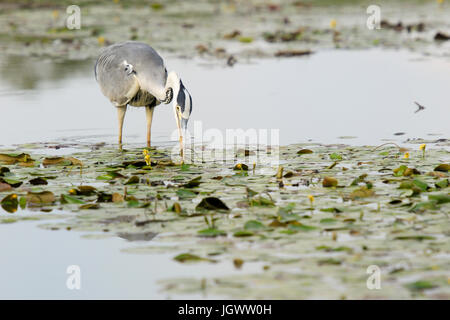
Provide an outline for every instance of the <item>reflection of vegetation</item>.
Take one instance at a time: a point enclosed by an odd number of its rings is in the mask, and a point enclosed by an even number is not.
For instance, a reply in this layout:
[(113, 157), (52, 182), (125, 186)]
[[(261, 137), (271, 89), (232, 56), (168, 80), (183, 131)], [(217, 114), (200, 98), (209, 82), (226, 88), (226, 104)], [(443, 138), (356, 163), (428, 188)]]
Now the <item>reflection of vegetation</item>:
[(86, 73), (93, 69), (94, 62), (91, 60), (78, 61), (72, 60), (60, 62), (53, 62), (35, 57), (9, 56), (4, 56), (0, 63), (0, 72), (2, 80), (14, 88), (23, 89), (35, 89), (42, 82), (48, 81), (53, 82), (58, 82), (68, 78), (72, 78), (77, 76), (86, 75)]

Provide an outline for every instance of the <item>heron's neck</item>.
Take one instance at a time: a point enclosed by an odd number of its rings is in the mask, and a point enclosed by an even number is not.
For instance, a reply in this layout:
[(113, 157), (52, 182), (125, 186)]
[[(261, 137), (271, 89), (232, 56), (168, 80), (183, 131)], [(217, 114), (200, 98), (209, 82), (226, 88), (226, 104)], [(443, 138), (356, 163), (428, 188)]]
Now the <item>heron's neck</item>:
[(171, 71), (168, 75), (165, 88), (167, 92), (168, 88), (172, 88), (173, 92), (173, 99), (177, 99), (176, 98), (178, 95), (180, 88), (180, 80), (176, 73), (173, 71)]

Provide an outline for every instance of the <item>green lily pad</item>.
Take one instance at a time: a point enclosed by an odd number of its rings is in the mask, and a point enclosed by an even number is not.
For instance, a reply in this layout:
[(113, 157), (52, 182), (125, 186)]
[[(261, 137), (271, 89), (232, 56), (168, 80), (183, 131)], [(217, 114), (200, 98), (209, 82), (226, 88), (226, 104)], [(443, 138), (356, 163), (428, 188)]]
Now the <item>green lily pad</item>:
[(429, 240), (435, 240), (435, 237), (431, 236), (423, 235), (411, 235), (409, 236), (398, 236), (393, 239), (398, 240), (414, 240), (418, 241)]
[(253, 231), (265, 229), (266, 227), (264, 224), (259, 221), (255, 220), (250, 220), (245, 223), (244, 228), (246, 230), (251, 230)]
[(433, 194), (428, 196), (429, 200), (436, 201), (438, 205), (439, 204), (449, 203), (450, 201), (450, 195), (446, 194)]
[(176, 195), (181, 199), (186, 199), (195, 198), (197, 195), (197, 193), (193, 191), (186, 189), (180, 189), (176, 191)]
[(69, 204), (84, 204), (84, 201), (73, 196), (62, 194), (61, 195), (61, 203), (64, 204), (68, 203)]
[(412, 283), (407, 284), (406, 287), (411, 290), (414, 291), (422, 291), (430, 289), (433, 289), (437, 287), (437, 285), (429, 281), (424, 280), (420, 280)]
[(2, 208), (9, 213), (14, 213), (17, 211), (19, 203), (17, 194), (10, 194), (3, 198), (0, 203), (1, 203)]
[(198, 231), (198, 235), (204, 237), (213, 237), (222, 236), (226, 236), (227, 233), (224, 231), (214, 228), (206, 228), (208, 229), (203, 229)]
[(212, 259), (202, 258), (202, 257), (192, 254), (188, 253), (183, 253), (174, 257), (174, 260), (184, 263), (187, 262), (202, 262), (200, 261), (216, 262)]
[(333, 160), (343, 160), (343, 159), (342, 155), (341, 155), (337, 153), (333, 153), (329, 155), (330, 159)]
[(251, 231), (247, 230), (238, 230), (240, 231), (236, 231), (233, 235), (235, 237), (249, 237), (254, 235), (255, 234)]

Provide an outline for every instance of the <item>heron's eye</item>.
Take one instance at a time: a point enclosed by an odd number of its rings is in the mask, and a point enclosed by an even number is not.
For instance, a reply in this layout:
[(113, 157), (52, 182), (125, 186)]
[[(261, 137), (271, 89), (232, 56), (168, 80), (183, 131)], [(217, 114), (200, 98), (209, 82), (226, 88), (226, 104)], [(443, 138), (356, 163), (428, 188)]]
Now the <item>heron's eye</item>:
[(124, 70), (129, 76), (132, 72), (133, 74), (133, 69), (132, 65), (128, 64), (127, 64), (124, 69)]

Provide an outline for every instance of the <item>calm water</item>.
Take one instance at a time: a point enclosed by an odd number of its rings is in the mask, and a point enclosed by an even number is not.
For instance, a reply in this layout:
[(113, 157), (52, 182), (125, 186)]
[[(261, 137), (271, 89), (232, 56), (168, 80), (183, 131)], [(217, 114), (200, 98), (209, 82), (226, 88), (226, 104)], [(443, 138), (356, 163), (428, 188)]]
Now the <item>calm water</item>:
[[(361, 52), (331, 51), (300, 59), (260, 60), (245, 64), (240, 62), (232, 68), (206, 64), (198, 61), (170, 60), (169, 70), (177, 70), (193, 95), (194, 105), (192, 120), (201, 121), (204, 130), (216, 128), (222, 131), (228, 128), (280, 129), (280, 144), (304, 142), (310, 139), (319, 142), (339, 142), (357, 144), (380, 144), (384, 138), (398, 141), (418, 137), (433, 139), (449, 137), (450, 79), (450, 62), (402, 52), (366, 51)], [(262, 266), (245, 264), (243, 270), (238, 271), (230, 264), (206, 264), (182, 265), (171, 260), (175, 253), (146, 255), (122, 253), (121, 249), (137, 245), (120, 238), (92, 240), (82, 238), (80, 233), (64, 231), (48, 231), (37, 228), (38, 222), (23, 222), (0, 226), (1, 257), (0, 276), (0, 298), (168, 298), (166, 294), (159, 292), (158, 279), (187, 276), (260, 271)], [(11, 58), (0, 61), (0, 146), (40, 141), (116, 142), (116, 111), (102, 95), (93, 77), (92, 62), (57, 64), (47, 61)], [(159, 106), (154, 116), (153, 139), (158, 144), (168, 144), (175, 125), (171, 106)], [(125, 122), (125, 143), (145, 143), (145, 111), (134, 107), (128, 112)], [(82, 290), (68, 290), (66, 286), (66, 267), (72, 264), (80, 265), (82, 274)], [(414, 100), (426, 105), (427, 109), (415, 114)], [(357, 138), (342, 140), (341, 136), (352, 136)], [(393, 136), (397, 132), (406, 132), (404, 136)]]
[[(177, 277), (198, 277), (200, 287), (201, 277), (212, 277), (231, 273), (262, 272), (262, 263), (246, 262), (239, 271), (235, 269), (232, 262), (209, 264), (179, 264), (172, 259), (176, 253), (172, 252), (165, 254), (134, 254), (121, 252), (120, 249), (135, 248), (149, 243), (144, 241), (130, 242), (120, 238), (97, 239), (93, 240), (79, 237), (83, 234), (64, 230), (50, 231), (37, 228), (38, 222), (22, 222), (6, 225), (0, 224), (0, 241), (3, 245), (0, 250), (1, 261), (0, 272), (0, 299), (151, 299), (172, 298), (170, 295), (161, 292), (161, 286), (156, 282), (161, 279)], [(65, 272), (70, 265), (79, 265), (81, 272), (81, 290), (69, 290), (65, 284), (69, 275)], [(185, 297), (192, 299), (199, 298), (213, 298), (206, 291), (204, 295), (190, 295)], [(178, 295), (174, 298), (184, 298)]]
[[(450, 62), (403, 52), (373, 50), (369, 51), (333, 51), (317, 53), (307, 58), (274, 60), (256, 60), (250, 63), (238, 63), (232, 68), (202, 63), (198, 61), (169, 59), (168, 69), (178, 71), (193, 96), (194, 106), (190, 124), (191, 132), (194, 121), (201, 121), (203, 130), (216, 128), (225, 134), (225, 129), (279, 129), (280, 144), (304, 142), (310, 139), (323, 143), (339, 142), (378, 145), (382, 139), (431, 138), (450, 137), (449, 117), (450, 101)], [(0, 98), (1, 114), (0, 145), (64, 139), (71, 141), (117, 142), (117, 122), (115, 110), (101, 93), (93, 77), (93, 61), (67, 64), (36, 60), (24, 61), (18, 58), (1, 61)], [(153, 141), (157, 144), (168, 144), (176, 126), (171, 105), (158, 106), (154, 116)], [(125, 143), (145, 143), (145, 111), (141, 108), (129, 108), (125, 121), (124, 138)], [(414, 100), (426, 106), (426, 110), (415, 114)], [(341, 136), (351, 136), (358, 138), (342, 140)], [(402, 137), (393, 136), (397, 132), (406, 132)]]

